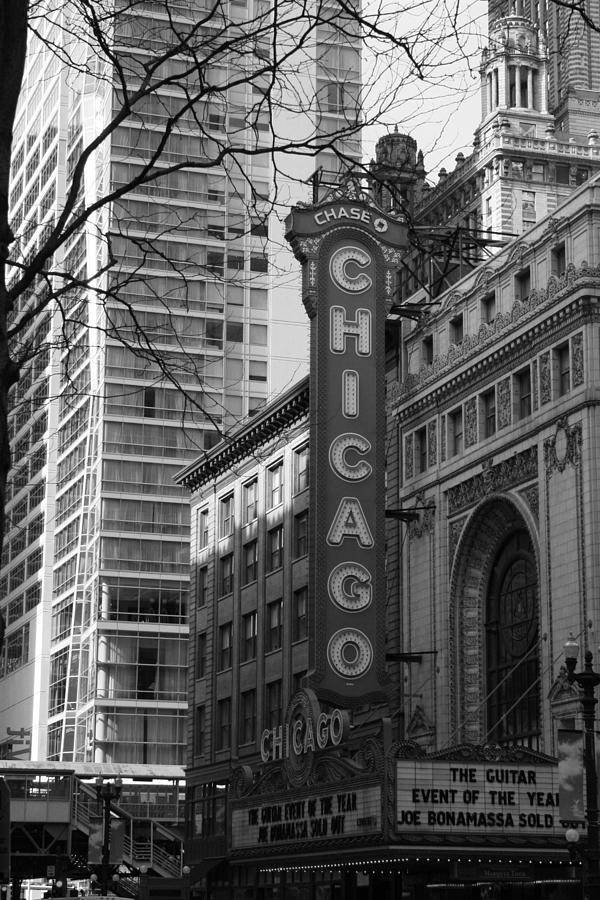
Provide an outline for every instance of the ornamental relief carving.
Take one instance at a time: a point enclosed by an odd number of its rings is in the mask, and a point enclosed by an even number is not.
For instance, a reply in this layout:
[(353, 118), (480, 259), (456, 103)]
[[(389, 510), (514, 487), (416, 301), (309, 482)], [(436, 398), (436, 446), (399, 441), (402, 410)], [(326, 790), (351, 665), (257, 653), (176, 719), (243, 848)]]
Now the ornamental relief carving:
[(539, 358), (540, 386), (540, 400), (542, 405), (549, 402), (551, 399), (551, 376), (550, 357), (549, 353), (542, 353)]
[(498, 430), (511, 424), (511, 395), (510, 376), (497, 383), (497, 412)]
[(478, 664), (477, 667), (465, 671), (464, 683), (467, 689), (471, 690), (475, 689), (479, 693), (481, 686), (481, 673)]
[[(479, 743), (481, 736), (481, 730), (478, 721), (478, 712), (476, 708), (473, 713), (469, 712), (468, 711), (467, 716), (469, 723), (465, 729), (465, 734), (467, 742), (472, 743)], [(475, 725), (470, 724), (474, 718), (477, 720)]]
[(391, 380), (386, 387), (386, 408), (389, 414), (398, 401), (400, 394), (400, 382), (397, 380)]
[(446, 460), (446, 416), (442, 416), (440, 422), (440, 461), (443, 462)]
[(533, 446), (495, 465), (488, 463), (482, 472), (451, 488), (447, 491), (448, 509), (448, 514), (452, 515), (477, 503), (491, 493), (502, 493), (519, 484), (537, 477), (537, 447)]
[(449, 293), (442, 303), (442, 310), (450, 309), (456, 306), (462, 301), (464, 296), (461, 292), (454, 290)]
[(298, 246), (300, 253), (306, 256), (316, 256), (319, 250), (319, 248), (322, 242), (322, 236), (317, 237), (298, 239)]
[(489, 287), (490, 283), (494, 276), (495, 272), (490, 268), (487, 267), (480, 270), (475, 279), (475, 284), (485, 292)]
[(562, 474), (568, 465), (577, 467), (581, 464), (582, 427), (580, 421), (571, 427), (565, 419), (561, 419), (557, 424), (555, 436), (544, 441), (544, 458), (546, 477), (550, 478), (555, 470)]
[(435, 420), (433, 420), (428, 423), (428, 431), (427, 435), (428, 447), (428, 465), (434, 468), (437, 464), (437, 424)]
[(416, 539), (420, 538), (425, 534), (429, 534), (433, 533), (435, 525), (435, 504), (432, 498), (427, 501), (423, 492), (419, 492), (415, 497), (415, 506), (426, 508), (418, 510), (419, 516), (418, 520), (410, 523), (408, 531), (409, 539)]
[[(392, 269), (386, 269), (384, 278), (385, 290), (386, 296), (389, 297), (393, 295), (394, 283), (394, 274)], [(391, 306), (391, 301), (386, 301), (386, 313), (389, 314)]]
[(414, 472), (413, 459), (413, 434), (409, 434), (405, 439), (405, 476), (407, 479), (412, 477)]
[(543, 234), (544, 238), (548, 239), (553, 237), (556, 238), (563, 227), (563, 226), (567, 221), (565, 217), (559, 217), (551, 216), (548, 220), (546, 228)]
[(465, 432), (465, 446), (469, 447), (475, 444), (478, 438), (477, 417), (477, 398), (474, 397), (467, 400), (464, 405), (465, 423), (464, 434)]
[(560, 705), (570, 705), (574, 703), (579, 703), (581, 699), (581, 689), (575, 684), (569, 682), (567, 670), (565, 666), (561, 666), (549, 692), (549, 697), (553, 709)]
[(517, 299), (514, 302), (510, 314), (511, 321), (514, 322), (521, 318), (528, 307), (528, 302)]
[(406, 251), (397, 249), (389, 246), (380, 244), (377, 242), (379, 244), (384, 259), (388, 265), (397, 266), (401, 263)]
[(520, 496), (523, 498), (531, 512), (537, 524), (539, 524), (539, 493), (538, 484), (528, 487), (520, 492)]
[(449, 544), (449, 560), (450, 568), (452, 568), (453, 561), (458, 543), (466, 521), (468, 517), (465, 516), (450, 523), (448, 540)]
[[(382, 773), (384, 764), (384, 751), (380, 740), (373, 737), (367, 739), (359, 748), (335, 753), (330, 751), (321, 752), (314, 760), (314, 766), (305, 783), (312, 786), (331, 783), (347, 783), (352, 779), (371, 776)], [(262, 768), (253, 770), (247, 765), (239, 766), (232, 770), (231, 777), (232, 795), (236, 798), (267, 796), (285, 791), (290, 789), (290, 782), (284, 764), (272, 762)]]
[(530, 245), (524, 241), (520, 241), (512, 250), (509, 254), (508, 259), (509, 262), (517, 262), (522, 264), (528, 253), (530, 253), (531, 249)]
[(572, 387), (574, 388), (583, 384), (585, 375), (584, 370), (583, 339), (583, 335), (581, 332), (571, 337), (571, 373)]
[[(576, 283), (591, 279), (596, 281), (600, 279), (600, 266), (590, 266), (586, 260), (577, 269), (572, 262), (568, 264), (564, 275), (560, 277), (550, 276), (546, 288), (532, 288), (528, 299), (524, 301), (516, 300), (509, 312), (498, 312), (492, 324), (481, 324), (476, 334), (466, 335), (460, 344), (452, 345), (446, 354), (434, 357), (431, 365), (422, 367), (418, 373), (409, 374), (399, 386), (397, 399), (401, 399), (457, 364), (462, 364), (469, 356), (479, 352), (485, 347), (494, 343), (507, 332), (521, 325), (523, 321), (537, 314), (538, 308), (551, 305), (563, 291), (570, 290)], [(463, 298), (458, 292), (452, 292), (444, 302), (443, 308), (448, 308)], [(578, 377), (583, 378), (583, 361), (580, 355), (577, 366)], [(516, 248), (513, 255), (526, 252), (525, 245), (520, 245), (521, 249)], [(582, 344), (576, 348), (582, 355)]]

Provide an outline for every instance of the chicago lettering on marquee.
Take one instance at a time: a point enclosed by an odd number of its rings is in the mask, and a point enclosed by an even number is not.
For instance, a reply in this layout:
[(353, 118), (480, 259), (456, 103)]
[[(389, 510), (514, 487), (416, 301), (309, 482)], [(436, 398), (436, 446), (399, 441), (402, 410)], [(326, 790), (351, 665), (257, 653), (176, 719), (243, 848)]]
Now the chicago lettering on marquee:
[(321, 712), (314, 724), (310, 718), (303, 720), (297, 718), (291, 723), (281, 724), (271, 729), (266, 729), (262, 732), (260, 744), (261, 758), (264, 763), (273, 760), (289, 758), (291, 753), (300, 756), (316, 749), (323, 749), (329, 746), (338, 746), (346, 734), (347, 728), (347, 723), (342, 711), (335, 709), (330, 713)]
[(311, 540), (310, 567), (310, 662), (309, 683), (321, 699), (350, 706), (386, 696), (385, 646), (384, 495), (385, 448), (385, 320), (392, 302), (395, 274), (406, 244), (406, 225), (361, 201), (326, 203), (314, 208), (295, 207), (288, 219), (287, 237), (303, 267), (303, 300), (311, 322), (310, 426)]

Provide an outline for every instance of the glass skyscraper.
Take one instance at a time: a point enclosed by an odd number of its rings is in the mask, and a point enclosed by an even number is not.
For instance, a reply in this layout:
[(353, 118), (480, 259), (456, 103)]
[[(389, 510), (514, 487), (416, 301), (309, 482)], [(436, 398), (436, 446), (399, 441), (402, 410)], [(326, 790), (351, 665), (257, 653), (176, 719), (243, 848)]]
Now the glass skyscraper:
[[(132, 190), (86, 218), (22, 296), (12, 319), (17, 322), (63, 283), (65, 292), (19, 332), (26, 359), (15, 393), (10, 425), (14, 459), (10, 480), (0, 599), (8, 630), (0, 665), (0, 755), (96, 762), (183, 763), (186, 738), (187, 611), (189, 582), (189, 498), (172, 477), (182, 466), (219, 440), (223, 430), (249, 415), (307, 371), (307, 331), (291, 255), (283, 247), (282, 222), (291, 202), (311, 195), (301, 184), (319, 167), (339, 171), (340, 162), (331, 150), (293, 156), (251, 152), (203, 166), (227, 141), (254, 151), (270, 147), (272, 127), (294, 140), (297, 105), (305, 96), (312, 132), (328, 135), (356, 119), (360, 80), (359, 46), (332, 24), (318, 26), (289, 89), (272, 114), (260, 101), (268, 87), (266, 79), (231, 79), (240, 58), (223, 52), (196, 72), (216, 86), (238, 82), (180, 113), (192, 81), (154, 91), (88, 157), (75, 207), (91, 204), (139, 177), (174, 114), (178, 118), (156, 166), (173, 166), (182, 160), (197, 161)], [(18, 260), (30, 259), (52, 227), (76, 178), (81, 151), (107, 125), (121, 101), (115, 82), (121, 73), (131, 88), (173, 35), (207, 18), (199, 32), (208, 40), (215, 25), (203, 0), (121, 4), (121, 15), (108, 19), (117, 49), (113, 63), (98, 56), (77, 22), (65, 32), (68, 5), (37, 23), (39, 34), (31, 39), (15, 133), (10, 203)], [(260, 0), (222, 3), (223, 22), (261, 21), (269, 8)], [(351, 135), (339, 146), (349, 158), (359, 158), (359, 139)], [(180, 53), (164, 65), (187, 68)]]

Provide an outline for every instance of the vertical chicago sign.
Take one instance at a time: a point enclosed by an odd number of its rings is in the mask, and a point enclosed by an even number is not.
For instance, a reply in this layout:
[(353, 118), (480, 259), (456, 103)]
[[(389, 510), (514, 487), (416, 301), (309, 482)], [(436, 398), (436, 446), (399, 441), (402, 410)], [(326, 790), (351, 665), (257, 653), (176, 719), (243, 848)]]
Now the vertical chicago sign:
[(385, 319), (392, 302), (395, 275), (406, 241), (406, 225), (362, 201), (338, 200), (313, 207), (295, 207), (288, 218), (286, 236), (303, 268), (303, 301), (311, 322), (310, 427), (311, 528), (310, 559), (310, 686), (323, 701), (350, 706), (386, 697), (385, 640), (386, 589), (384, 564), (385, 466)]

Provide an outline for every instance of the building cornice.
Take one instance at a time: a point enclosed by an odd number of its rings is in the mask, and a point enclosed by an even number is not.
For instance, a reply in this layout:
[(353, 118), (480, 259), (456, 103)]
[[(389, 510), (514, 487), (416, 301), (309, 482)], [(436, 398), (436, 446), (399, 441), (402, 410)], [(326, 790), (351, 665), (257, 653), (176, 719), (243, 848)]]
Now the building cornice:
[[(453, 345), (447, 354), (435, 358), (432, 364), (409, 376), (402, 383), (394, 382), (388, 387), (388, 409), (403, 420), (429, 409), (439, 407), (450, 396), (457, 401), (461, 389), (472, 391), (474, 376), (483, 375), (497, 377), (499, 369), (508, 362), (513, 369), (520, 355), (531, 356), (531, 332), (535, 332), (536, 340), (540, 340), (543, 335), (554, 334), (567, 323), (572, 331), (584, 311), (584, 301), (591, 291), (598, 293), (600, 285), (600, 267), (589, 267), (584, 263), (578, 271), (571, 265), (563, 278), (551, 277), (545, 289), (531, 291), (529, 299), (524, 302), (516, 300), (510, 313), (499, 313), (492, 325), (482, 324), (476, 335), (467, 335), (459, 345)], [(541, 321), (536, 318), (545, 307), (551, 313)], [(552, 305), (570, 298), (569, 302), (551, 311)], [(439, 384), (439, 380), (458, 368), (462, 369)], [(522, 329), (527, 322), (532, 322), (532, 328)]]
[[(519, 110), (503, 109), (496, 110), (482, 121), (476, 131), (477, 140), (472, 154), (452, 171), (447, 173), (432, 187), (424, 198), (420, 215), (424, 218), (432, 209), (436, 209), (464, 187), (467, 182), (476, 177), (498, 157), (507, 158), (514, 156), (545, 162), (566, 163), (573, 165), (591, 164), (600, 167), (600, 146), (593, 137), (585, 143), (575, 143), (557, 138), (554, 134), (538, 137), (510, 133), (510, 126), (502, 125), (503, 120), (535, 117), (541, 125), (553, 122), (553, 115), (535, 110)], [(481, 139), (490, 126), (493, 132), (486, 140)], [(494, 120), (498, 121), (498, 127), (493, 126)], [(516, 181), (523, 182), (519, 177)]]
[[(600, 392), (596, 389), (588, 389), (567, 406), (561, 406), (558, 411), (549, 418), (537, 411), (525, 432), (519, 429), (505, 435), (500, 442), (492, 438), (489, 447), (483, 447), (481, 443), (474, 445), (464, 457), (452, 457), (441, 464), (439, 471), (435, 474), (430, 470), (420, 478), (406, 481), (403, 486), (403, 508), (410, 510), (412, 501), (422, 506), (425, 497), (430, 502), (442, 483), (452, 489), (470, 477), (474, 471), (483, 471), (497, 462), (515, 457), (527, 446), (542, 446), (549, 429), (556, 428), (567, 416), (570, 421), (577, 420), (578, 416), (592, 406), (600, 406)], [(519, 484), (525, 484), (529, 481), (535, 482), (539, 477), (539, 471), (536, 475), (524, 476)], [(466, 508), (453, 511), (452, 516), (462, 516)], [(475, 455), (470, 451), (477, 451)]]
[[(537, 155), (540, 159), (547, 160), (555, 159), (563, 162), (566, 158), (578, 163), (586, 161), (600, 162), (600, 145), (589, 141), (585, 143), (572, 143), (566, 140), (562, 141), (551, 135), (542, 138), (508, 133), (508, 128), (504, 131), (499, 129), (499, 133), (492, 134), (478, 149), (476, 162), (478, 167), (484, 166), (490, 159), (499, 154)], [(535, 111), (531, 115), (543, 121), (552, 117)], [(508, 117), (505, 110), (502, 117)]]
[(459, 189), (464, 189), (465, 184), (477, 175), (479, 170), (475, 153), (473, 153), (467, 157), (452, 171), (443, 175), (435, 185), (430, 186), (428, 193), (423, 198), (422, 207), (419, 213), (419, 220), (423, 220), (431, 210), (436, 209)]
[(280, 396), (238, 430), (224, 439), (204, 455), (182, 470), (176, 475), (175, 480), (193, 492), (227, 472), (237, 463), (251, 455), (255, 450), (281, 433), (283, 429), (296, 424), (304, 417), (308, 415), (309, 401), (309, 380), (307, 376)]

